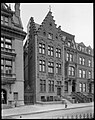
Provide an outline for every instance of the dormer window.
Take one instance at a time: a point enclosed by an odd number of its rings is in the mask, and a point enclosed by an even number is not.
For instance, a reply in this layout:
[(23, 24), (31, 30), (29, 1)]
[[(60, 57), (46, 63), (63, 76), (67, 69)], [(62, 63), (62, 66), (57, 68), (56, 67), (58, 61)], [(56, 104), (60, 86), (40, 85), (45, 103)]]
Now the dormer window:
[(84, 47), (82, 47), (82, 52), (84, 52)]
[(91, 50), (89, 49), (88, 48), (88, 53), (91, 54)]
[(82, 46), (79, 46), (79, 50), (82, 51)]
[(68, 47), (71, 47), (71, 43), (72, 42), (68, 41)]

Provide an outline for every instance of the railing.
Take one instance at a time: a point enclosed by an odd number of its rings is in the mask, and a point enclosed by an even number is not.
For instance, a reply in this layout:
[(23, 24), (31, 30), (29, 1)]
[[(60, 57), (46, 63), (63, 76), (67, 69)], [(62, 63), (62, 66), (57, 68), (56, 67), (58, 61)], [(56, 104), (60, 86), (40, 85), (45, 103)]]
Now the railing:
[(73, 97), (75, 97), (76, 101), (84, 103), (90, 102), (90, 99), (82, 93), (78, 92), (72, 92), (71, 95)]
[(90, 102), (90, 100), (87, 96), (80, 92), (76, 92), (81, 96), (82, 96), (82, 97), (85, 103), (86, 102)]
[(71, 95), (71, 96), (75, 98), (75, 100), (79, 102), (79, 103), (83, 103), (84, 102), (82, 97), (78, 94), (76, 92), (72, 92)]
[(90, 119), (94, 118), (94, 113), (85, 113), (83, 114), (70, 115), (64, 116), (54, 117), (50, 119), (88, 119), (86, 118)]
[(11, 74), (1, 73), (1, 76), (2, 84), (13, 84), (15, 82), (16, 78), (16, 74)]

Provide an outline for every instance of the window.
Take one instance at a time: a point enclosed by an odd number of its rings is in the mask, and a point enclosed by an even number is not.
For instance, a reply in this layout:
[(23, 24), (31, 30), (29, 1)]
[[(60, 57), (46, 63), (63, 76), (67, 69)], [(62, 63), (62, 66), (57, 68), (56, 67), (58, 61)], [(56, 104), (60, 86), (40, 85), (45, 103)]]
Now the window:
[(2, 43), (4, 40), (4, 38), (2, 36), (1, 39)]
[(43, 60), (39, 60), (39, 71), (44, 72), (45, 72), (45, 61)]
[(82, 70), (79, 70), (79, 76), (81, 79), (82, 75)]
[(85, 59), (83, 57), (82, 61), (82, 65), (85, 65)]
[(53, 34), (52, 33), (48, 33), (48, 37), (49, 39), (53, 39)]
[(66, 56), (66, 60), (69, 61), (69, 53), (67, 53)]
[(5, 42), (12, 43), (12, 40), (8, 38), (5, 38)]
[(82, 83), (79, 83), (79, 91), (82, 92)]
[(84, 52), (84, 47), (82, 47), (82, 52)]
[(91, 67), (91, 60), (88, 60), (88, 66)]
[(12, 65), (12, 61), (10, 60), (6, 60), (5, 63), (6, 61), (6, 65)]
[(79, 50), (82, 51), (82, 46), (79, 46)]
[(40, 90), (41, 92), (45, 92), (46, 90), (46, 80), (40, 80)]
[(48, 73), (54, 73), (54, 63), (52, 62), (48, 62)]
[(1, 24), (3, 24), (3, 16), (1, 16)]
[(1, 43), (1, 47), (4, 47), (4, 43)]
[(86, 92), (86, 85), (87, 84), (83, 83), (83, 92)]
[(52, 46), (48, 46), (48, 54), (49, 56), (53, 56), (54, 54), (54, 48)]
[(79, 64), (82, 64), (82, 57), (79, 57)]
[(56, 64), (56, 72), (57, 74), (61, 74), (61, 64), (57, 63)]
[(4, 65), (4, 59), (1, 59), (1, 64)]
[(12, 49), (12, 39), (11, 38), (1, 37), (1, 47), (3, 47), (8, 48), (5, 50), (9, 50)]
[(11, 67), (8, 66), (6, 67), (5, 68), (6, 74), (12, 74), (12, 67), (10, 66)]
[(89, 71), (88, 74), (88, 78), (91, 79), (91, 71)]
[(5, 48), (10, 49), (12, 49), (12, 45), (6, 43), (5, 46)]
[(18, 92), (14, 92), (14, 100), (17, 101), (18, 99)]
[(71, 66), (69, 66), (69, 72), (68, 70), (69, 74), (69, 75), (74, 76), (75, 74), (75, 68)]
[(73, 61), (73, 56), (74, 55), (70, 54), (70, 61)]
[(45, 44), (39, 43), (39, 53), (44, 54), (45, 54)]
[(88, 48), (88, 53), (91, 54), (91, 50), (89, 49)]
[(61, 58), (61, 49), (57, 48), (56, 49), (56, 56), (57, 58)]
[(43, 101), (45, 101), (45, 96), (41, 96), (41, 101), (45, 102)]
[(8, 25), (8, 17), (4, 16), (1, 16), (1, 24)]
[(87, 71), (83, 70), (83, 78), (86, 78), (86, 72)]
[(49, 87), (49, 92), (54, 92), (54, 81), (49, 80), (49, 85), (48, 83)]
[(4, 66), (1, 66), (1, 73), (4, 73)]
[(71, 43), (72, 42), (68, 41), (68, 47), (71, 47)]

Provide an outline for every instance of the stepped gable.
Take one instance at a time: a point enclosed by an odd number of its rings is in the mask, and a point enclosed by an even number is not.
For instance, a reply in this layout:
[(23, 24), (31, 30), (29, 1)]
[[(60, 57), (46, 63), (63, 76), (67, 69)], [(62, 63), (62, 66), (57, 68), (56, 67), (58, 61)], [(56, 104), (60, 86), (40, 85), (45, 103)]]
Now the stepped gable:
[(36, 34), (36, 29), (37, 23), (35, 27), (35, 23), (33, 17), (31, 17), (30, 20), (30, 32), (29, 30), (30, 34), (32, 33)]
[[(52, 16), (52, 12), (50, 10), (41, 24), (38, 29), (40, 33), (42, 30), (48, 31), (49, 31), (49, 30), (53, 32), (54, 29), (58, 30), (56, 28), (55, 20), (53, 18), (55, 17)], [(50, 30), (50, 28), (51, 28), (51, 29)]]

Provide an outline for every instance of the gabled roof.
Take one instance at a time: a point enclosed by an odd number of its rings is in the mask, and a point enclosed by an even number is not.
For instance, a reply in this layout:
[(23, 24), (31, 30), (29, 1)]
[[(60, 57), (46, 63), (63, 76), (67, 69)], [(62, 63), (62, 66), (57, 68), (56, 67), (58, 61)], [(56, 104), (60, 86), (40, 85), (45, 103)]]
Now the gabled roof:
[(3, 10), (7, 12), (11, 12), (10, 11), (12, 12), (10, 6), (9, 6), (5, 3), (1, 3), (1, 10)]
[(77, 44), (84, 46), (85, 47), (84, 43), (82, 42)]

